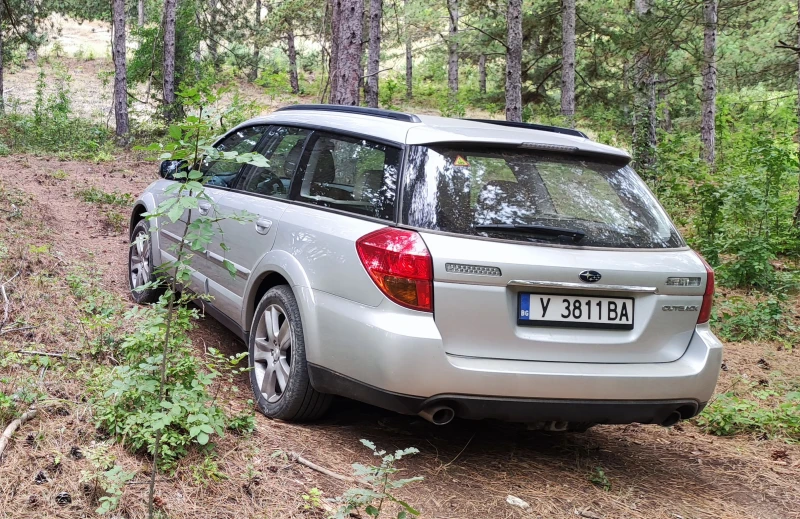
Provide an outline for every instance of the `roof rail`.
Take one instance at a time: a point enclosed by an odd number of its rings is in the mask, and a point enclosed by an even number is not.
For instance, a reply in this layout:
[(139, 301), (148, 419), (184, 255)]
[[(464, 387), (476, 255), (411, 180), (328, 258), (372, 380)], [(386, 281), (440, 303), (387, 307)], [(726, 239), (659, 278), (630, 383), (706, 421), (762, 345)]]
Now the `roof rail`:
[(388, 110), (356, 106), (321, 104), (300, 104), (296, 105), (291, 105), (280, 108), (276, 111), (303, 111), (308, 110), (358, 114), (395, 120), (413, 123), (420, 123), (421, 121), (416, 115), (400, 112)]
[(589, 137), (581, 131), (567, 128), (528, 123), (501, 120), (487, 119), (464, 119), (470, 121), (486, 123), (504, 126), (529, 129), (556, 133), (587, 138)]

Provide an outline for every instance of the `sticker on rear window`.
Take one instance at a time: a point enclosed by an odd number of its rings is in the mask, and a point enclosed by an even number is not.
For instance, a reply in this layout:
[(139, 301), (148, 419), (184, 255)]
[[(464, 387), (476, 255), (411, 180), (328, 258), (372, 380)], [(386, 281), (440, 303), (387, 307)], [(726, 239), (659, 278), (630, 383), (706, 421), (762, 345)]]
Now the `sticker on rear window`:
[(454, 166), (459, 166), (466, 167), (470, 166), (469, 162), (464, 158), (460, 155), (458, 155), (453, 163)]

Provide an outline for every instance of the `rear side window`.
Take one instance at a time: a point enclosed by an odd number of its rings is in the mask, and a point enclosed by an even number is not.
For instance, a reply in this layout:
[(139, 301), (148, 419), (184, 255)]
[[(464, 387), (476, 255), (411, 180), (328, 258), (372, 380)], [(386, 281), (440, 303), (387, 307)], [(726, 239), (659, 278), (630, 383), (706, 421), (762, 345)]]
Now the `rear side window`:
[(298, 199), (305, 202), (387, 220), (393, 220), (395, 203), (397, 181), (401, 157), (401, 149), (361, 139), (324, 133), (314, 133), (306, 149), (304, 160), (304, 173)]
[(519, 241), (584, 246), (627, 248), (680, 248), (684, 243), (667, 216), (644, 184), (630, 167), (596, 159), (507, 148), (482, 148), (471, 145), (437, 145), (428, 147), (416, 146), (410, 150), (404, 189), (402, 222), (411, 226), (454, 233)]

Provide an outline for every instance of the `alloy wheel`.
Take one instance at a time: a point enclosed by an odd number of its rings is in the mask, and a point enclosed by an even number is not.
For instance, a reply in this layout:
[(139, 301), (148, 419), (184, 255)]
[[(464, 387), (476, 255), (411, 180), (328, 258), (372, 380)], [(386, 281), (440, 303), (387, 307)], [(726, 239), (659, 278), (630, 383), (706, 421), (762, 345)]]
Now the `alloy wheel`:
[(267, 401), (273, 403), (278, 401), (283, 395), (289, 382), (291, 373), (293, 333), (285, 311), (282, 307), (276, 304), (268, 306), (259, 318), (254, 341), (254, 350), (253, 360), (256, 379), (261, 392)]
[(133, 244), (130, 250), (130, 272), (131, 288), (134, 289), (150, 281), (151, 273), (151, 265), (150, 261), (151, 253), (151, 245), (146, 232), (142, 231), (135, 236)]

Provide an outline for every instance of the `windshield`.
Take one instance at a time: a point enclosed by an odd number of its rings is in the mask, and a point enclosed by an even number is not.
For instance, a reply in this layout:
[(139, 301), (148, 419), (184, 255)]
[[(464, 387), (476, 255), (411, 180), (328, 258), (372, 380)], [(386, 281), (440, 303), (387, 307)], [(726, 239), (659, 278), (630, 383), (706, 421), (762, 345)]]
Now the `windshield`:
[(683, 241), (666, 215), (642, 181), (631, 168), (600, 159), (507, 148), (478, 148), (473, 145), (447, 145), (413, 146), (409, 153), (403, 193), (403, 223), (416, 227), (462, 234), (539, 243), (554, 243), (583, 246), (631, 248), (671, 248), (685, 246)]

